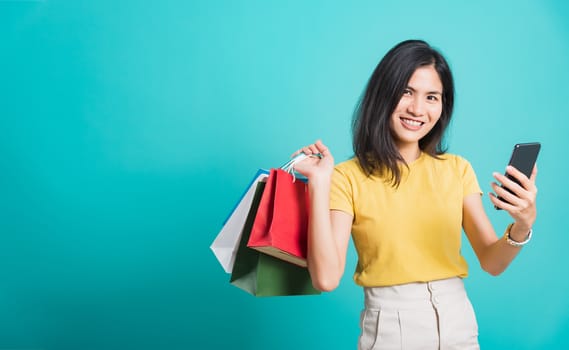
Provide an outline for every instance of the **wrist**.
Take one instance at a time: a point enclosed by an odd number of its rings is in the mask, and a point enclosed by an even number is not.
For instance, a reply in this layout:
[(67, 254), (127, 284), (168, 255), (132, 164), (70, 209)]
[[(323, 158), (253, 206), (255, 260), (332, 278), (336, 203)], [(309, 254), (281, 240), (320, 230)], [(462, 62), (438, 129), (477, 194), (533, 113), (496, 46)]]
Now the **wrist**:
[(308, 187), (310, 188), (314, 188), (329, 187), (331, 183), (331, 175), (325, 174), (314, 174), (308, 178)]
[[(511, 223), (506, 229), (504, 236), (504, 238), (509, 245), (516, 247), (521, 247), (529, 242), (532, 236), (532, 229), (519, 226), (516, 227), (516, 223)], [(513, 231), (515, 227), (515, 232)]]
[(516, 241), (520, 242), (526, 240), (529, 233), (532, 229), (532, 227), (523, 224), (518, 222), (515, 222), (510, 224), (508, 230), (510, 238)]

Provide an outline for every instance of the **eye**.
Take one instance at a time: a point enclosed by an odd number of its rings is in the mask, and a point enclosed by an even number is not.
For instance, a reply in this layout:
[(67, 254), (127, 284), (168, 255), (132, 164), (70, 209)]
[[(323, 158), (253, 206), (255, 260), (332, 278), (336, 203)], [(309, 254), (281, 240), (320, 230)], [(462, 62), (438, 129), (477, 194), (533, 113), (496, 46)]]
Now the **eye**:
[(427, 100), (434, 102), (437, 102), (439, 99), (440, 98), (436, 95), (428, 95), (427, 98)]
[(410, 89), (404, 89), (403, 92), (403, 96), (410, 96), (412, 93)]

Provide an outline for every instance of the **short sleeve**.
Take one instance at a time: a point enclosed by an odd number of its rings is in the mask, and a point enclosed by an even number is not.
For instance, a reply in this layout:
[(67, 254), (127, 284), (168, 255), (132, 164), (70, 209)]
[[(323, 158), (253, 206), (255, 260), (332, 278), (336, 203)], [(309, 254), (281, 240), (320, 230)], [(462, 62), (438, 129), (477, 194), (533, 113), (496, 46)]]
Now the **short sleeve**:
[(462, 177), (463, 189), (463, 198), (469, 195), (474, 193), (483, 194), (480, 187), (475, 173), (473, 168), (469, 162), (463, 158), (459, 158), (460, 160), (461, 173)]
[(349, 178), (346, 174), (340, 167), (336, 166), (332, 175), (332, 179), (330, 193), (330, 210), (340, 210), (354, 216), (353, 197), (353, 190), (351, 182)]

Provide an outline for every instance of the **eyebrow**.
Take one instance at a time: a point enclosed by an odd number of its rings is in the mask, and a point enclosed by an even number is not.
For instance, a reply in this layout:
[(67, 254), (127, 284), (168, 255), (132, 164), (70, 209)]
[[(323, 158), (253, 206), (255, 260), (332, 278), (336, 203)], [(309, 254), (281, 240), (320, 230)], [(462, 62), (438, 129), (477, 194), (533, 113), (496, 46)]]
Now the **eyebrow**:
[[(429, 95), (438, 95), (442, 96), (442, 92), (438, 91), (434, 90), (436, 91), (430, 91), (426, 93)], [(414, 87), (408, 86), (407, 85), (407, 89), (412, 90), (414, 92), (416, 92), (416, 89), (412, 88)]]

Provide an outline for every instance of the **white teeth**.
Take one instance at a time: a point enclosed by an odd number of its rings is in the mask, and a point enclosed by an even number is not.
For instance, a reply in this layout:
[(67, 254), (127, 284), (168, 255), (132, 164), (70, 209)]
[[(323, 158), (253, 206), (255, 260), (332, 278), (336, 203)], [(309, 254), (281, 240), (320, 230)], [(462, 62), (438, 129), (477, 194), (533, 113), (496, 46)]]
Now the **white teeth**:
[(408, 119), (402, 118), (402, 121), (412, 126), (418, 126), (422, 125), (422, 122), (412, 120)]

